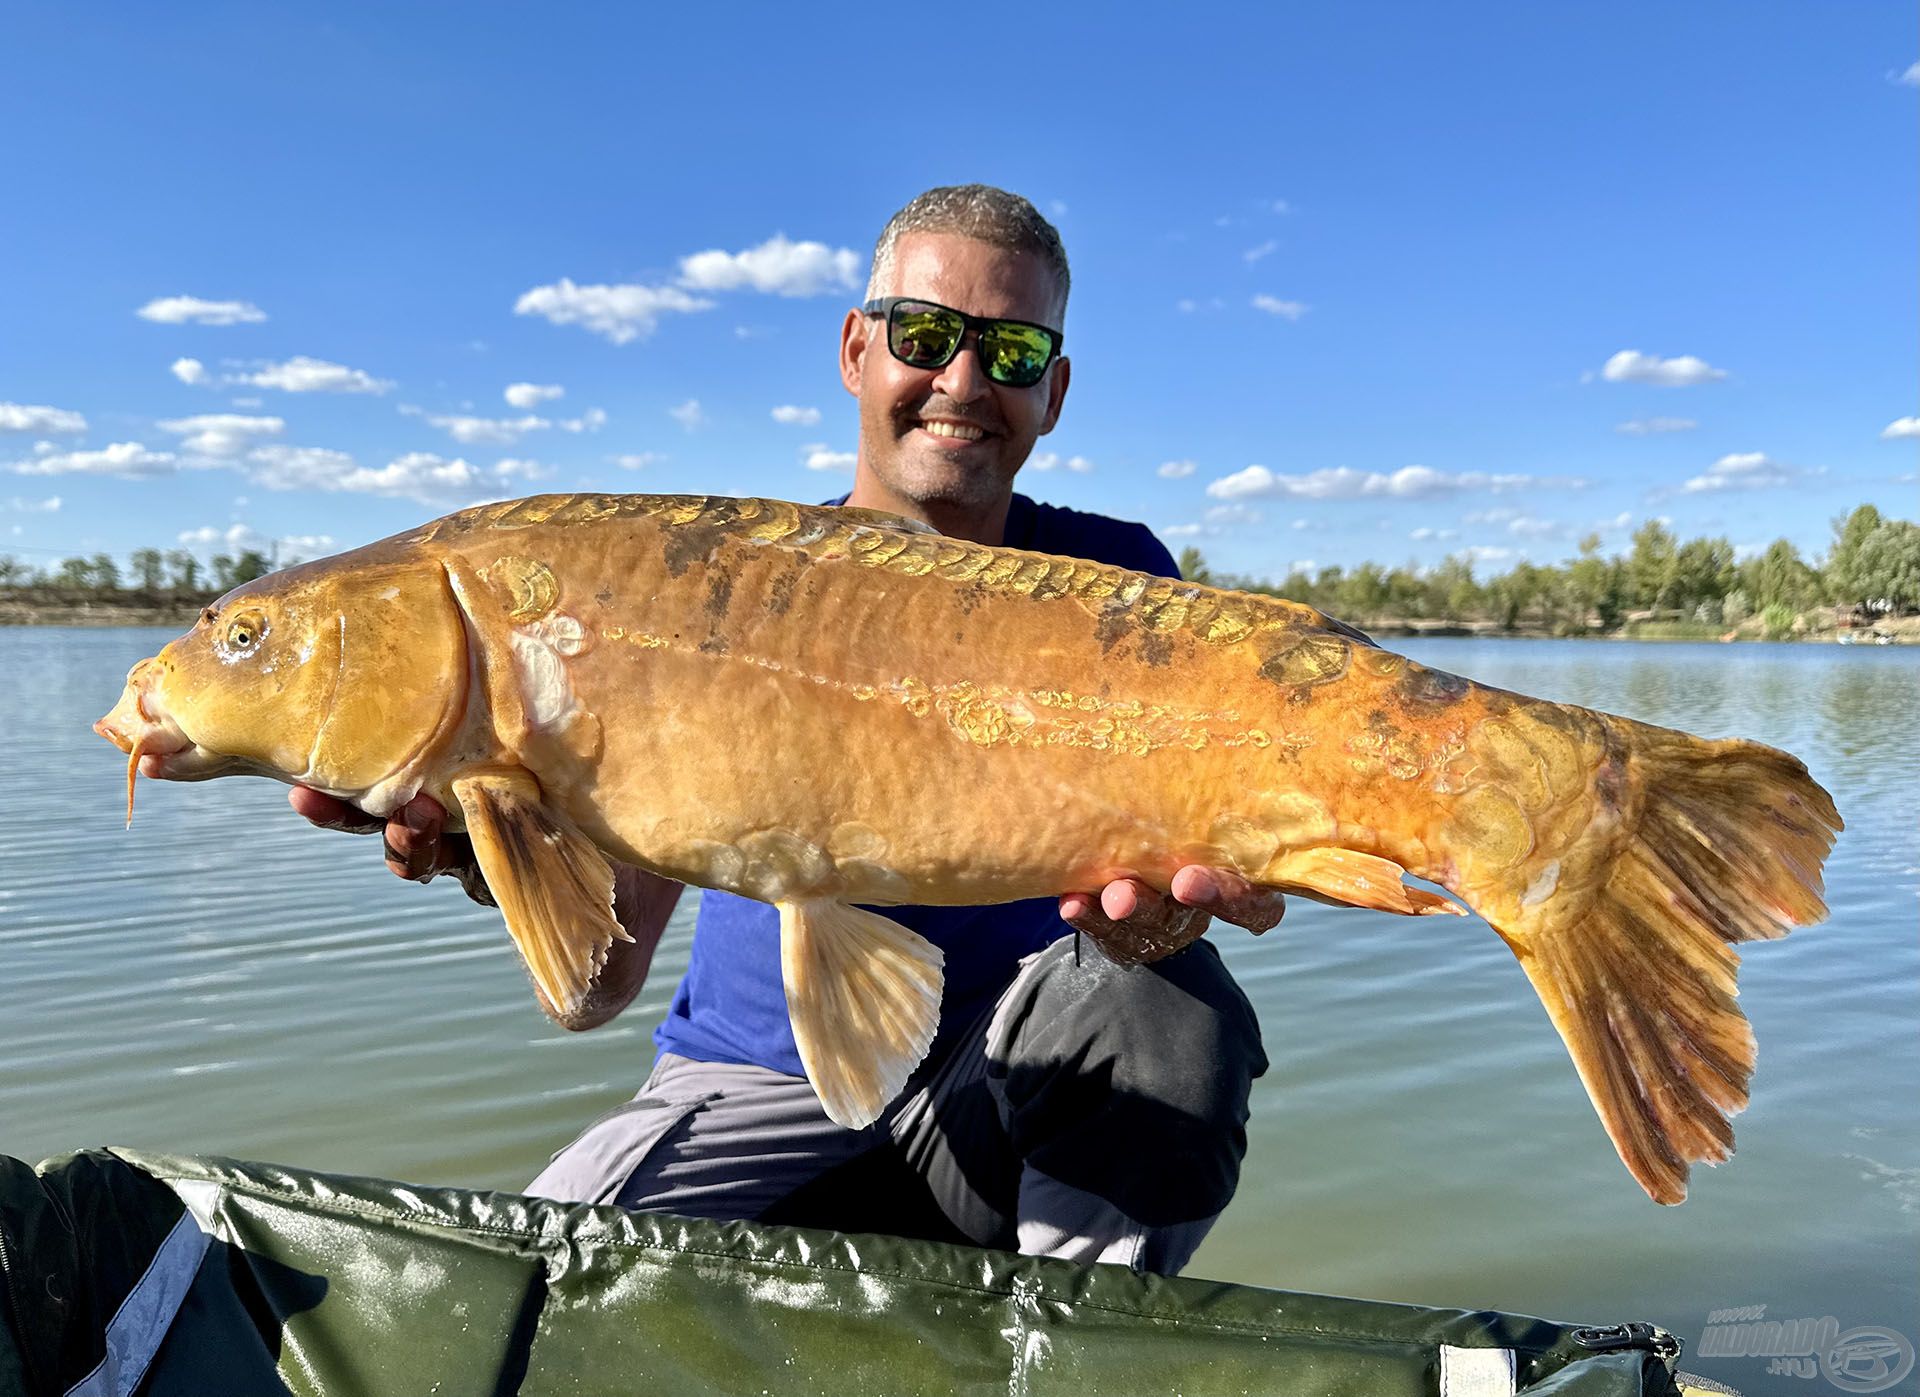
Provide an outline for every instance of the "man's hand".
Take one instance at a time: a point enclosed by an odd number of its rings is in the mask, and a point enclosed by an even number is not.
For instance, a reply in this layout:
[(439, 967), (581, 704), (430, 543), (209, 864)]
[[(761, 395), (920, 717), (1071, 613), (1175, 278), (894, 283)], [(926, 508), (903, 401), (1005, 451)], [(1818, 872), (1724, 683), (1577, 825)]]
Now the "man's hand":
[(444, 872), (456, 875), (472, 899), (485, 905), (495, 904), (475, 861), (470, 841), (463, 835), (444, 833), (447, 812), (434, 798), (420, 793), (385, 820), (311, 788), (294, 786), (289, 793), (289, 802), (295, 811), (319, 827), (361, 834), (382, 833), (386, 865), (396, 876), (423, 883)]
[(1284, 913), (1283, 895), (1255, 887), (1235, 872), (1190, 864), (1176, 871), (1169, 895), (1160, 893), (1134, 878), (1116, 879), (1097, 894), (1072, 892), (1060, 898), (1060, 915), (1068, 924), (1092, 937), (1109, 958), (1121, 964), (1142, 964), (1165, 957), (1199, 938), (1215, 916), (1259, 934), (1278, 924)]

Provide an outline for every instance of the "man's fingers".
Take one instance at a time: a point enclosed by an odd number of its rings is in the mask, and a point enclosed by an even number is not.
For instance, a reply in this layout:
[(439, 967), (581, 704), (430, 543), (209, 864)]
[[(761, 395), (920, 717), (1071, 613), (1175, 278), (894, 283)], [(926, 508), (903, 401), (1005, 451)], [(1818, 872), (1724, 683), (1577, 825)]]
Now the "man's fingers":
[(1239, 875), (1228, 870), (1189, 865), (1177, 871), (1171, 885), (1173, 897), (1180, 903), (1205, 910), (1212, 915), (1258, 934), (1278, 924), (1284, 915), (1284, 895), (1271, 890), (1256, 887)]
[(288, 793), (289, 803), (296, 812), (317, 826), (359, 834), (368, 834), (380, 829), (385, 822), (380, 817), (369, 815), (338, 799), (316, 790), (296, 785)]
[(1116, 922), (1123, 922), (1142, 911), (1148, 899), (1158, 897), (1147, 886), (1132, 879), (1118, 879), (1108, 884), (1102, 891), (1100, 897), (1101, 909), (1107, 917)]
[(437, 802), (426, 796), (418, 796), (394, 813), (386, 823), (383, 835), (384, 852), (389, 869), (399, 876), (414, 881), (426, 881), (447, 867), (441, 860), (442, 831), (445, 823), (445, 811)]

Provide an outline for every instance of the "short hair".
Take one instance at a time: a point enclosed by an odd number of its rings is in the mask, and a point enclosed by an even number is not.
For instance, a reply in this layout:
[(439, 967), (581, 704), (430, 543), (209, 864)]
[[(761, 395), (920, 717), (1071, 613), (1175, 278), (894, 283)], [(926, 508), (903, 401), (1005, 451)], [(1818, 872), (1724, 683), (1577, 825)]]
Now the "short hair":
[(1003, 249), (1040, 256), (1056, 278), (1063, 314), (1070, 289), (1070, 273), (1066, 253), (1057, 229), (1026, 198), (999, 188), (978, 183), (933, 188), (911, 200), (888, 220), (876, 243), (867, 295), (871, 299), (881, 295), (892, 271), (895, 246), (901, 236), (917, 233), (955, 234), (975, 239)]

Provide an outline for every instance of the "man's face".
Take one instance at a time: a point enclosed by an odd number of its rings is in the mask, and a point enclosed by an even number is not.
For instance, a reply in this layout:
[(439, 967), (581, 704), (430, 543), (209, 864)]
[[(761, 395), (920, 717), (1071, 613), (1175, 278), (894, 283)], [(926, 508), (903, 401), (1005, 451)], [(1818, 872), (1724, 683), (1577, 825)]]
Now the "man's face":
[[(1039, 436), (1053, 430), (1068, 386), (1069, 363), (1058, 357), (1038, 384), (1022, 389), (994, 383), (984, 373), (972, 333), (954, 359), (938, 370), (916, 369), (895, 359), (888, 348), (886, 320), (851, 312), (843, 329), (841, 360), (843, 383), (860, 400), (859, 493), (868, 499), (947, 512), (989, 511), (1009, 498), (1012, 480)], [(980, 317), (1015, 319), (1060, 328), (1063, 311), (1053, 275), (1040, 257), (1005, 250), (961, 235), (920, 233), (902, 236), (895, 246), (890, 284), (876, 287), (875, 295), (921, 298)]]

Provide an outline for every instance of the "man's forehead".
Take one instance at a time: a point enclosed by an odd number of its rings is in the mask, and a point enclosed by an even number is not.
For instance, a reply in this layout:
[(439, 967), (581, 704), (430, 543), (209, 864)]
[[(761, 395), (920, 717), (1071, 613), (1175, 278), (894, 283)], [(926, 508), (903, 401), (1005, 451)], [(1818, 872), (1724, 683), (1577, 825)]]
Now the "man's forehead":
[(1059, 289), (1052, 268), (1040, 254), (1004, 247), (960, 234), (921, 232), (903, 235), (895, 245), (889, 286), (881, 294), (921, 297), (978, 315), (1020, 319), (1057, 325), (1061, 315)]

